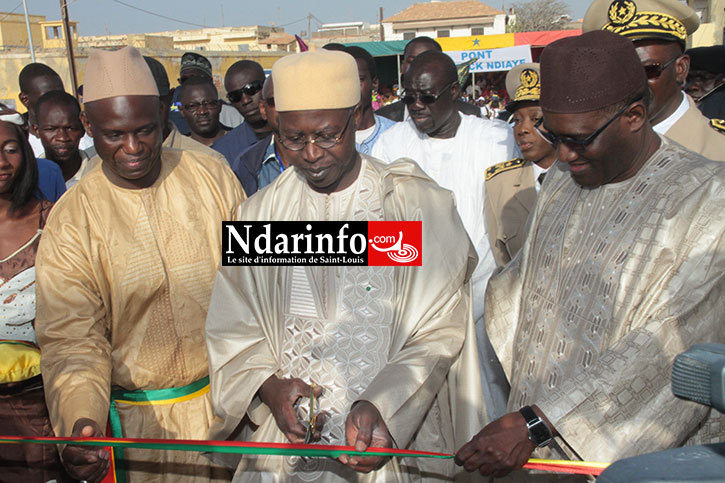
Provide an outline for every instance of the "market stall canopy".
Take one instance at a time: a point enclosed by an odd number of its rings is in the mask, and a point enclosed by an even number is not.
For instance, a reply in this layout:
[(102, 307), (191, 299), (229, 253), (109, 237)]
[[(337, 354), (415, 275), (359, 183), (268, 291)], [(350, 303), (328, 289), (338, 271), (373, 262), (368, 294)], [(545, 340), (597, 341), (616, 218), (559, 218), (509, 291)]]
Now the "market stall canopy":
[(409, 41), (407, 40), (396, 40), (392, 41), (367, 42), (349, 43), (344, 43), (345, 46), (358, 46), (368, 51), (373, 57), (377, 57), (397, 55), (402, 55), (405, 47)]

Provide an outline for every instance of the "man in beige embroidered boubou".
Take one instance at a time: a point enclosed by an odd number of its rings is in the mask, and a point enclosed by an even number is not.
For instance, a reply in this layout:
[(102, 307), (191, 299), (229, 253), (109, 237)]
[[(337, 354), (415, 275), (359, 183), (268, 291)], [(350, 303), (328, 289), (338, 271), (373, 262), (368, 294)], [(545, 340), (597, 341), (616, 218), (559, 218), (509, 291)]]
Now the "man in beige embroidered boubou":
[[(512, 385), (507, 414), (486, 427), (456, 455), (467, 470), (502, 476), (523, 465), (536, 447), (546, 446), (560, 457), (598, 461), (609, 461), (690, 443), (722, 440), (725, 430), (724, 417), (711, 415), (706, 407), (674, 398), (670, 391), (669, 378), (673, 357), (696, 342), (725, 342), (721, 319), (725, 308), (725, 165), (708, 160), (655, 133), (648, 119), (646, 76), (631, 41), (610, 32), (596, 31), (555, 42), (546, 48), (541, 59), (543, 132), (557, 148), (559, 162), (550, 170), (531, 217), (526, 242), (517, 256), (488, 283), (485, 318), (489, 335)], [(586, 80), (570, 73), (587, 72)], [(527, 475), (532, 482), (541, 475)]]
[[(362, 451), (370, 445), (450, 452), (469, 438), (483, 414), (471, 305), (470, 279), (477, 257), (455, 208), (451, 193), (439, 187), (412, 162), (405, 159), (386, 165), (355, 150), (355, 128), (360, 116), (360, 89), (356, 61), (346, 53), (321, 50), (284, 57), (272, 67), (281, 150), (291, 167), (240, 207), (238, 220), (326, 220), (421, 220), (423, 229), (423, 261), (420, 267), (316, 266), (272, 266), (222, 267), (218, 272), (207, 322), (207, 343), (210, 355), (211, 389), (215, 412), (224, 422), (210, 433), (210, 439), (227, 439), (247, 417), (256, 428), (247, 440), (302, 443), (307, 434), (292, 405), (315, 390), (319, 407), (328, 417), (314, 438), (326, 444), (352, 444)], [(344, 456), (337, 460), (250, 456), (239, 461), (234, 481), (364, 481), (450, 480), (457, 471), (451, 460), (386, 460)]]

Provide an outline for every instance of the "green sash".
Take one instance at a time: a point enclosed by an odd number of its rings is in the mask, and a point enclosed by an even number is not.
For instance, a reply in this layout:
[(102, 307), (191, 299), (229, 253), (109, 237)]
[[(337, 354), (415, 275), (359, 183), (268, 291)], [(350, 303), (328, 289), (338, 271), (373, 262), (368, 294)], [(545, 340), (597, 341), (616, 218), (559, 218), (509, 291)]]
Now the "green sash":
[[(124, 438), (123, 431), (118, 411), (117, 404), (142, 405), (165, 405), (178, 403), (199, 397), (209, 392), (209, 377), (207, 376), (187, 386), (147, 391), (139, 390), (134, 391), (118, 390), (111, 391), (109, 413), (109, 421), (111, 436), (115, 438)], [(126, 483), (126, 471), (123, 448), (113, 448), (114, 466), (117, 483)]]

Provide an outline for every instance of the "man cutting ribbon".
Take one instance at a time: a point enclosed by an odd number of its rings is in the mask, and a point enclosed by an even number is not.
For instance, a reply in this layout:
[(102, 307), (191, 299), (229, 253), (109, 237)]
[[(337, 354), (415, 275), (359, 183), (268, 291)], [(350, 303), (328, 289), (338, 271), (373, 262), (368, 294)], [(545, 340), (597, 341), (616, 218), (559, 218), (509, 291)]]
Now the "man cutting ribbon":
[[(385, 267), (365, 266), (266, 266), (222, 267), (218, 272), (207, 322), (212, 399), (216, 415), (224, 422), (211, 430), (210, 439), (219, 440), (238, 435), (251, 442), (302, 443), (306, 435), (304, 410), (314, 382), (315, 409), (330, 415), (323, 424), (318, 416), (313, 437), (328, 445), (353, 445), (359, 451), (371, 446), (416, 449), (449, 454), (472, 435), (478, 421), (484, 420), (471, 303), (470, 279), (477, 257), (458, 216), (451, 193), (441, 188), (407, 158), (387, 165), (355, 150), (355, 128), (360, 119), (360, 92), (357, 62), (346, 53), (321, 50), (284, 57), (272, 67), (281, 153), (290, 166), (270, 185), (239, 207), (239, 220), (302, 221), (308, 220), (393, 221), (423, 221), (422, 266)], [(452, 479), (457, 470), (451, 459), (390, 459), (341, 455), (338, 460), (261, 456), (244, 456), (238, 464), (234, 482), (283, 481), (406, 481), (424, 476), (441, 479)]]
[[(235, 176), (224, 162), (200, 152), (163, 148), (158, 90), (148, 66), (137, 50), (129, 47), (116, 51), (91, 51), (86, 70), (83, 120), (103, 163), (91, 170), (51, 211), (36, 260), (38, 304), (36, 326), (50, 417), (56, 436), (101, 436), (111, 407), (112, 436), (203, 439), (213, 418), (208, 393), (206, 355), (203, 328), (215, 271), (220, 259), (221, 223), (245, 197)], [(128, 449), (118, 467), (128, 470), (129, 481), (172, 481), (197, 482), (227, 479), (226, 471), (197, 454), (168, 451), (151, 452)], [(96, 482), (106, 474), (109, 459), (103, 450), (70, 445), (60, 450), (64, 464), (74, 478)]]

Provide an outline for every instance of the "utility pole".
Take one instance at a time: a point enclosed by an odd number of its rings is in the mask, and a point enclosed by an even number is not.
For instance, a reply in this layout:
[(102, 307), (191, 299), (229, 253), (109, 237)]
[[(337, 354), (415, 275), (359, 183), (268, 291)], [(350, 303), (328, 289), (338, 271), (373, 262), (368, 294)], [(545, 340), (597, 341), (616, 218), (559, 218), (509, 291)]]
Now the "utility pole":
[(308, 12), (308, 18), (307, 16), (308, 21), (307, 32), (308, 36), (308, 40), (311, 40), (311, 22), (312, 16), (311, 12)]
[(221, 12), (221, 22), (223, 28), (225, 26), (224, 17), (224, 13), (223, 4), (220, 4)]
[(34, 48), (31, 29), (29, 19), (26, 2), (27, 1), (23, 0), (22, 4), (23, 3), (25, 19), (28, 35), (29, 47), (31, 55), (32, 62), (35, 64), (36, 60), (34, 52)]
[(60, 0), (60, 4), (63, 24), (63, 28), (70, 73), (73, 97), (78, 97), (77, 86), (77, 77), (74, 58), (71, 33), (68, 16), (67, 4), (66, 0)]
[(380, 40), (385, 42), (385, 38), (383, 24), (382, 22), (383, 18), (383, 7), (380, 7), (379, 10), (380, 22), (379, 26), (380, 34)]

